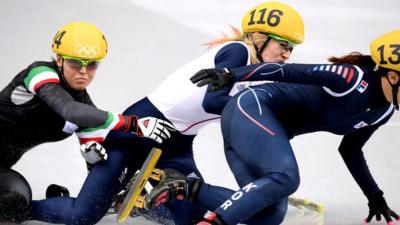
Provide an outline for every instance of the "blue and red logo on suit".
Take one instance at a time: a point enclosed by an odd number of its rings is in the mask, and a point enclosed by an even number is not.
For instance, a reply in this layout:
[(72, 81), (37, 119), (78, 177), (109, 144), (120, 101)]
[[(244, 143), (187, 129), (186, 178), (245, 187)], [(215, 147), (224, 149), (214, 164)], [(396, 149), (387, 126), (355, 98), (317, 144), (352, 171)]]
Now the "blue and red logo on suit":
[(363, 93), (366, 89), (368, 87), (368, 83), (366, 81), (362, 80), (359, 85), (358, 85), (356, 89), (361, 93)]

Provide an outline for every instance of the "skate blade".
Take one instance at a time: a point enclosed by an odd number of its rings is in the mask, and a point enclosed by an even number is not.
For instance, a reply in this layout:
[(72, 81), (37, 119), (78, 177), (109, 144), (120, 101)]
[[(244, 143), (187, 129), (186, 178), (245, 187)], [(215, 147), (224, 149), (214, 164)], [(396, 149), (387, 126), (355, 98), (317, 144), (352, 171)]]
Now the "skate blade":
[[(155, 166), (159, 159), (162, 152), (161, 149), (153, 148), (140, 170), (139, 174), (133, 183), (127, 195), (124, 200), (123, 204), (117, 216), (118, 223), (124, 223), (130, 215), (132, 210), (137, 205), (142, 207), (138, 207), (143, 209), (144, 203), (144, 196), (142, 199), (140, 195), (145, 186), (146, 183), (151, 176), (152, 180), (154, 176), (156, 178), (162, 175), (157, 175), (161, 170), (155, 169)], [(153, 176), (152, 174), (157, 174)]]

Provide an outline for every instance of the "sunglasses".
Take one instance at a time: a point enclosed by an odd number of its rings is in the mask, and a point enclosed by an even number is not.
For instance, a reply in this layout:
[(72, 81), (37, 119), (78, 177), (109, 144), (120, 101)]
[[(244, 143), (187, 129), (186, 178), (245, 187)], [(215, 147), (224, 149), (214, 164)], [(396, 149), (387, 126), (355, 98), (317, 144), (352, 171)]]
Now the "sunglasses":
[(278, 41), (279, 46), (286, 51), (292, 52), (295, 46), (295, 44), (285, 39), (278, 36), (269, 34), (270, 35), (266, 34), (267, 35), (271, 38), (277, 41)]
[(101, 61), (97, 61), (83, 60), (67, 56), (61, 56), (66, 62), (68, 65), (74, 69), (79, 70), (83, 67), (86, 67), (87, 70), (93, 70), (97, 69), (100, 62)]
[(292, 52), (294, 48), (294, 46), (289, 44), (288, 42), (280, 41), (279, 42), (279, 46), (286, 51)]

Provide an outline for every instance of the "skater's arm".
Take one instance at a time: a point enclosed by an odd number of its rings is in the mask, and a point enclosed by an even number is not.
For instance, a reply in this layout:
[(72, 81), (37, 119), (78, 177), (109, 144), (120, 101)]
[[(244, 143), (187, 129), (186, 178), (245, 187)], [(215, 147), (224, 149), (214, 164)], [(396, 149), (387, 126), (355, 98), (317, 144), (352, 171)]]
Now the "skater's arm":
[(373, 126), (369, 126), (356, 130), (349, 134), (345, 135), (339, 147), (339, 151), (347, 167), (355, 180), (365, 195), (367, 196), (372, 193), (376, 192), (380, 190), (373, 177), (369, 169), (365, 158), (362, 149), (364, 145), (380, 125), (375, 125)]
[(234, 82), (247, 81), (261, 81), (265, 80), (274, 81), (322, 86), (330, 89), (333, 93), (339, 95), (353, 90), (362, 81), (363, 71), (357, 66), (352, 65), (316, 64), (290, 64), (268, 63), (261, 64), (257, 64), (231, 69), (202, 69), (191, 78), (192, 83), (197, 83), (197, 86), (202, 86), (208, 84), (212, 87), (211, 91), (219, 89)]
[(355, 131), (345, 136), (342, 141), (339, 150), (346, 164), (354, 178), (364, 193), (368, 200), (369, 213), (364, 222), (368, 223), (374, 219), (375, 216), (378, 222), (382, 216), (386, 220), (387, 224), (391, 224), (392, 218), (396, 220), (400, 220), (400, 218), (388, 205), (384, 197), (384, 193), (379, 188), (369, 170), (365, 159), (361, 149), (364, 144), (380, 125), (373, 125), (375, 126), (366, 127)]
[[(226, 68), (233, 68), (243, 66), (247, 64), (249, 60), (249, 53), (247, 48), (241, 43), (235, 42), (225, 46), (219, 50), (214, 59), (215, 68), (219, 69)], [(217, 91), (213, 92), (207, 91), (202, 103), (205, 111), (209, 113), (220, 115), (225, 105), (231, 97), (229, 94), (234, 84), (233, 83), (226, 86)], [(211, 86), (209, 84), (208, 88), (209, 90)]]
[[(108, 112), (98, 109), (89, 101), (83, 103), (74, 99), (69, 92), (60, 85), (60, 79), (58, 73), (51, 68), (44, 66), (41, 66), (31, 69), (24, 81), (25, 87), (31, 92), (40, 98), (46, 105), (69, 123), (73, 132), (80, 128), (88, 128), (78, 130), (82, 135), (78, 136), (81, 140), (94, 141), (98, 141), (99, 131), (104, 134), (103, 130), (118, 130), (136, 133), (137, 135), (147, 137), (161, 143), (163, 139), (168, 139), (170, 136), (170, 131), (174, 130), (173, 125), (166, 121), (156, 118), (151, 117), (139, 118), (134, 115), (125, 115)], [(85, 91), (81, 93), (88, 95)]]
[(98, 109), (93, 105), (91, 101), (83, 103), (75, 100), (60, 84), (60, 78), (58, 73), (52, 68), (45, 66), (38, 66), (40, 67), (35, 67), (30, 70), (24, 80), (24, 84), (28, 91), (36, 95), (50, 108), (56, 112), (59, 116), (68, 121), (75, 124), (80, 127), (102, 127), (110, 129), (117, 129), (121, 128), (123, 129), (127, 127), (130, 120), (129, 118), (120, 117), (115, 114)]

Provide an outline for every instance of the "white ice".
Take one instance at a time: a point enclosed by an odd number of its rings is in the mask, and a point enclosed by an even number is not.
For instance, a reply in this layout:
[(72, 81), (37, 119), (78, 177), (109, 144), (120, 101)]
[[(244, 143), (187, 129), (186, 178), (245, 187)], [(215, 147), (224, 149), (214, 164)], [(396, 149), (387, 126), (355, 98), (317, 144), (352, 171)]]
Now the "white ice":
[[(116, 112), (120, 112), (133, 103), (145, 96), (175, 69), (204, 52), (206, 48), (202, 44), (217, 37), (231, 25), (239, 27), (242, 15), (249, 9), (262, 1), (250, 0), (201, 0), (56, 0), (1, 0), (0, 5), (0, 67), (3, 71), (0, 80), (3, 87), (20, 71), (35, 60), (48, 60), (51, 56), (50, 46), (52, 38), (58, 28), (70, 21), (88, 21), (98, 25), (105, 32), (109, 45), (109, 54), (102, 64), (94, 81), (89, 90), (94, 101), (100, 108)], [(371, 40), (386, 32), (400, 28), (400, 1), (396, 0), (366, 1), (362, 0), (335, 0), (327, 1), (307, 0), (297, 1), (284, 1), (297, 9), (304, 18), (306, 29), (305, 43), (295, 48), (291, 62), (323, 63), (327, 57), (357, 51), (368, 54), (368, 47)], [(365, 198), (347, 170), (337, 151), (340, 137), (326, 133), (315, 133), (297, 137), (292, 141), (301, 171), (302, 183), (296, 195), (324, 204), (326, 208), (323, 222), (327, 225), (354, 225), (361, 224), (368, 211)], [(77, 194), (86, 176), (85, 165), (79, 153), (77, 141), (74, 137), (62, 142), (42, 145), (27, 153), (15, 167), (19, 171), (28, 179), (32, 187), (35, 199), (43, 198), (45, 189), (51, 182), (66, 185), (71, 191), (73, 195)], [(384, 192), (389, 205), (400, 213), (399, 139), (400, 125), (399, 115), (395, 115), (388, 124), (378, 130), (365, 147), (364, 151), (373, 175)], [(233, 178), (224, 159), (221, 137), (217, 123), (202, 130), (195, 141), (195, 154), (198, 165), (208, 182), (232, 188), (236, 188)], [(301, 217), (296, 209), (290, 208), (288, 216), (283, 224), (318, 224), (322, 221), (307, 215)], [(117, 224), (114, 216), (107, 216), (99, 224)], [(153, 224), (140, 219), (129, 220), (127, 224)], [(44, 224), (37, 222), (28, 222), (27, 225)]]

